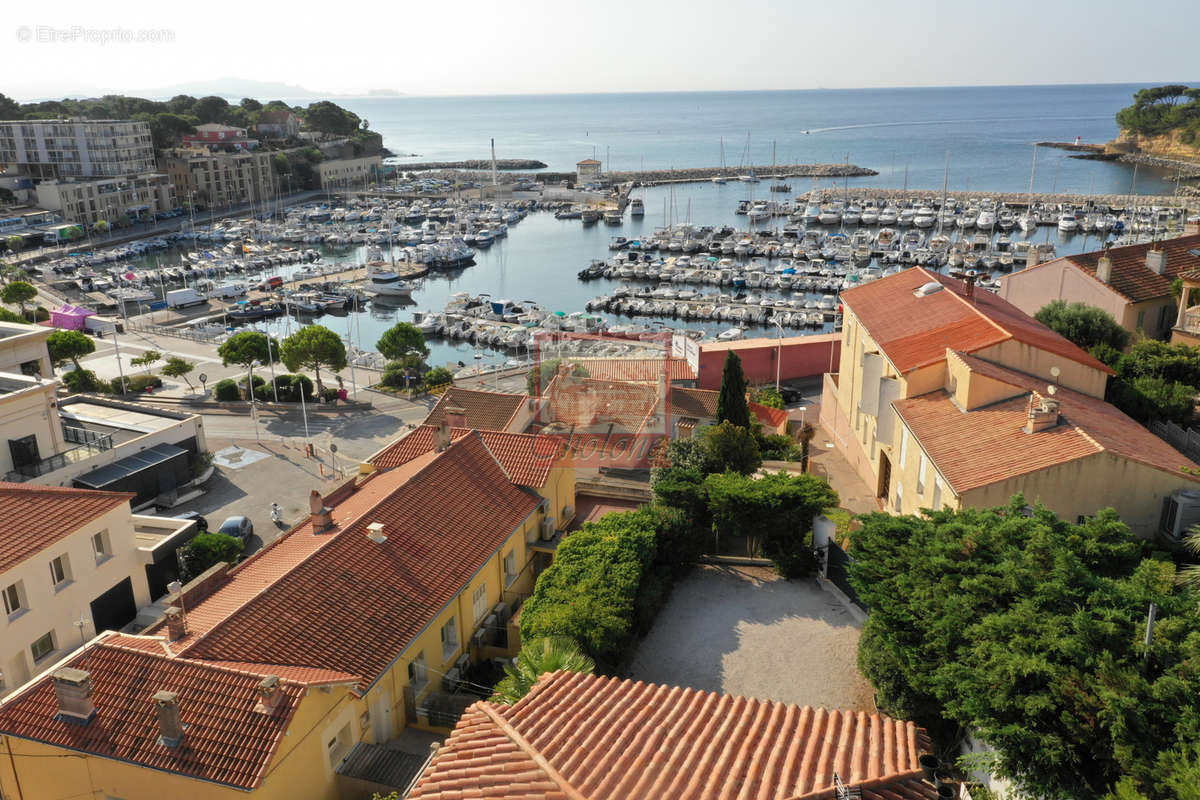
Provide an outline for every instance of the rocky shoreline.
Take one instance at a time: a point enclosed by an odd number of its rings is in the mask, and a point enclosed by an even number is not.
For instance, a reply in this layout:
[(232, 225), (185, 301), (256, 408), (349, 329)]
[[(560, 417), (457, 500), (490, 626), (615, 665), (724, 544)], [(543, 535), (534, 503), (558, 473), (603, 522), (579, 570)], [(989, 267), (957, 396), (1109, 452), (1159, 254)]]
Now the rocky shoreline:
[[(448, 170), (475, 170), (490, 171), (493, 163), (487, 159), (474, 159), (459, 161), (435, 162), (402, 163), (394, 165), (400, 170), (416, 172)], [(510, 171), (517, 170), (539, 170), (548, 167), (545, 163), (537, 160), (525, 159), (496, 159), (496, 170)]]

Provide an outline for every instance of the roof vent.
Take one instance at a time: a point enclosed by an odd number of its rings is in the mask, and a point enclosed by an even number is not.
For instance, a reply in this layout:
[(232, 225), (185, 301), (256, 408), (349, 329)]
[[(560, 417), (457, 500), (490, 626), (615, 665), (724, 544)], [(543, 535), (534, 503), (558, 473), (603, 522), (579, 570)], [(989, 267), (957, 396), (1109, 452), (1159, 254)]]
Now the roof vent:
[(332, 513), (330, 508), (326, 507), (318, 491), (314, 489), (311, 491), (309, 501), (312, 525), (314, 533), (319, 533), (333, 527)]
[(943, 285), (936, 281), (931, 281), (917, 288), (913, 294), (917, 297), (924, 297), (943, 290)]
[(257, 689), (259, 700), (254, 709), (255, 712), (269, 715), (274, 713), (280, 706), (284, 696), (279, 677), (274, 675), (267, 675), (259, 684)]
[(93, 687), (89, 671), (72, 668), (62, 668), (55, 671), (51, 676), (58, 705), (56, 717), (63, 721), (86, 726), (97, 712), (92, 700)]
[(153, 695), (153, 700), (157, 711), (160, 734), (158, 742), (168, 747), (177, 747), (182, 740), (185, 726), (182, 724), (177, 693), (164, 690)]
[(383, 534), (384, 526), (381, 522), (373, 522), (367, 526), (367, 538), (376, 543), (381, 544), (387, 540), (387, 536)]

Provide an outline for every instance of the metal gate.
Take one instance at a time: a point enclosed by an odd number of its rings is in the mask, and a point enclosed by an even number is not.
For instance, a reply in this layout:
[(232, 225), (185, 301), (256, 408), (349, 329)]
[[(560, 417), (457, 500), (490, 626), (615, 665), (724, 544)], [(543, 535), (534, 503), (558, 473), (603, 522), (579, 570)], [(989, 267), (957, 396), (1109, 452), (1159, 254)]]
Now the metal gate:
[(848, 569), (853, 560), (843, 549), (831, 540), (827, 545), (826, 558), (826, 578), (836, 586), (857, 606), (865, 611), (868, 610), (852, 588), (848, 579)]

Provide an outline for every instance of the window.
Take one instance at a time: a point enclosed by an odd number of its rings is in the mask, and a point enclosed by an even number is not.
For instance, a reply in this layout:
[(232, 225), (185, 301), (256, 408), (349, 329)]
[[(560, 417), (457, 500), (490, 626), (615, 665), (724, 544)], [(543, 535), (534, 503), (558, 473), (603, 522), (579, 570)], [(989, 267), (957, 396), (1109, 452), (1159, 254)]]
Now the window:
[(900, 468), (904, 468), (906, 464), (906, 460), (908, 445), (908, 435), (907, 428), (902, 428), (902, 438), (899, 459)]
[(422, 651), (408, 664), (408, 674), (410, 684), (416, 692), (420, 692), (428, 682), (426, 664), (424, 654)]
[(70, 580), (70, 576), (69, 567), (66, 554), (53, 559), (50, 563), (50, 571), (52, 579), (52, 585), (58, 587)]
[(1144, 330), (1145, 311), (1139, 311), (1137, 316), (1136, 327), (1137, 330)]
[(41, 660), (53, 652), (55, 648), (53, 638), (53, 632), (51, 631), (34, 641), (31, 646), (31, 653), (35, 663)]
[(925, 476), (928, 464), (928, 460), (924, 452), (920, 452), (917, 479), (917, 493), (922, 496), (925, 491)]
[(516, 558), (515, 548), (504, 557), (503, 564), (506, 588), (510, 586), (517, 579)]
[(898, 479), (896, 487), (895, 502), (895, 509), (897, 513), (903, 513), (903, 494), (901, 482)]
[(349, 750), (351, 737), (350, 728), (350, 723), (347, 723), (338, 733), (337, 735), (329, 739), (327, 743), (327, 749), (331, 763), (335, 766), (339, 765)]
[(940, 478), (935, 477), (934, 483), (933, 496), (931, 506), (934, 510), (941, 510), (942, 483)]
[(23, 598), (23, 587), (17, 582), (6, 587), (3, 591), (3, 598), (5, 613), (10, 616), (26, 607)]
[(472, 599), (473, 605), (474, 621), (477, 622), (488, 612), (486, 582), (483, 582), (479, 587), (474, 590)]
[(443, 653), (443, 661), (449, 660), (458, 650), (457, 622), (456, 617), (452, 617), (441, 629), (441, 638)]
[(97, 533), (92, 536), (92, 544), (94, 556), (99, 561), (111, 555), (111, 547), (109, 541), (108, 531), (106, 529)]

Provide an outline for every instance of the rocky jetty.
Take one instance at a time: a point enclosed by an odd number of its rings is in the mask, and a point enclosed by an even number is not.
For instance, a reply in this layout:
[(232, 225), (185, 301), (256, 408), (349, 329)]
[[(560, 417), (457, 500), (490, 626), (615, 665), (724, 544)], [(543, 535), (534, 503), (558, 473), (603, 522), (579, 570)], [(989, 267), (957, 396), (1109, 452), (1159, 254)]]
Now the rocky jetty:
[[(474, 160), (435, 162), (422, 162), (407, 164), (396, 164), (397, 168), (404, 171), (473, 170), (491, 171), (492, 163), (489, 159), (476, 159)], [(497, 169), (506, 171), (519, 170), (538, 170), (546, 168), (547, 164), (540, 161), (527, 159), (497, 159), (496, 164)]]

